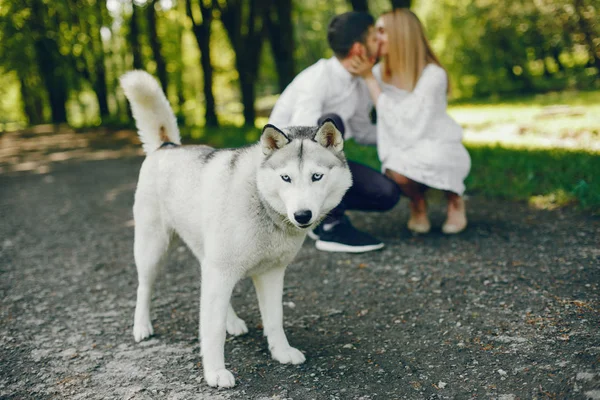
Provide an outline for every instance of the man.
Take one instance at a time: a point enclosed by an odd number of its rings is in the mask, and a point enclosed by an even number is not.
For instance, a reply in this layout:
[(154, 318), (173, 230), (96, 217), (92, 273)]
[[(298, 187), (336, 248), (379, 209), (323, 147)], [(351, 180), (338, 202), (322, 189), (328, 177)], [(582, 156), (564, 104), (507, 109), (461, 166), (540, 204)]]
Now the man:
[[(373, 17), (366, 13), (358, 12), (350, 12), (334, 17), (328, 27), (328, 42), (335, 55), (329, 59), (322, 59), (300, 73), (290, 84), (280, 96), (270, 116), (269, 123), (279, 127), (317, 125), (327, 118), (332, 119), (346, 139), (351, 138), (362, 144), (376, 144), (376, 127), (371, 121), (370, 114), (373, 108), (367, 88), (363, 80), (349, 72), (352, 56), (359, 54), (375, 59), (378, 52), (378, 45)], [(400, 195), (400, 188), (391, 180), (377, 171), (349, 160), (354, 185), (347, 192), (342, 201), (314, 231), (308, 234), (316, 241), (316, 248), (323, 251), (340, 252), (365, 252), (380, 249), (385, 245), (367, 233), (357, 230), (345, 215), (345, 209), (368, 211), (385, 211), (390, 209), (398, 202)]]

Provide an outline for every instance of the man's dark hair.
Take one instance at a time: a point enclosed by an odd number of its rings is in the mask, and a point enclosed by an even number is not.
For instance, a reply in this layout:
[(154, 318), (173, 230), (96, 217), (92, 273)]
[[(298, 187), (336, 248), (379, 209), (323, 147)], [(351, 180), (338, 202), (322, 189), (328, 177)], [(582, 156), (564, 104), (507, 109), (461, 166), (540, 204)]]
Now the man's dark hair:
[(370, 14), (363, 12), (348, 12), (334, 17), (329, 24), (327, 37), (329, 44), (335, 55), (339, 58), (345, 58), (348, 54), (352, 46), (356, 42), (366, 44), (366, 38), (368, 33), (369, 27), (374, 25), (374, 19)]

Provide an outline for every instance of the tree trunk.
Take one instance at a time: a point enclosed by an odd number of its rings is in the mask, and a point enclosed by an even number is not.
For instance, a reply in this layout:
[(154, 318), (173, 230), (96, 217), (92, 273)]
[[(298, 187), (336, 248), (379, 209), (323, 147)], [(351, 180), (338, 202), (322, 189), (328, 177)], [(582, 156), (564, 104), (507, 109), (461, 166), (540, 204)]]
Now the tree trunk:
[(367, 0), (350, 0), (350, 2), (354, 11), (365, 12), (369, 12), (368, 4)]
[(51, 110), (51, 121), (56, 124), (67, 122), (66, 103), (68, 99), (68, 88), (66, 76), (67, 70), (61, 66), (61, 57), (58, 44), (53, 37), (49, 37), (46, 33), (46, 21), (50, 20), (49, 16), (41, 2), (32, 2), (31, 10), (33, 27), (37, 30), (34, 45), (36, 58), (43, 84), (48, 94)]
[(574, 4), (576, 13), (578, 18), (578, 25), (580, 30), (584, 37), (584, 40), (588, 48), (589, 64), (595, 66), (598, 72), (600, 73), (600, 45), (597, 49), (593, 39), (598, 36), (594, 30), (593, 25), (585, 18), (584, 11), (585, 5), (582, 0), (575, 0)]
[(163, 89), (164, 93), (167, 94), (168, 83), (167, 76), (166, 63), (161, 53), (160, 44), (158, 37), (156, 23), (157, 23), (156, 14), (156, 0), (152, 0), (147, 4), (146, 13), (148, 24), (148, 31), (150, 47), (151, 47), (154, 59), (156, 63), (156, 73)]
[(399, 8), (410, 8), (411, 6), (412, 1), (410, 0), (391, 0), (392, 9)]
[(141, 51), (141, 47), (139, 39), (140, 31), (139, 27), (138, 14), (138, 6), (135, 5), (135, 2), (132, 2), (132, 13), (129, 26), (129, 33), (128, 37), (131, 47), (133, 58), (133, 69), (143, 69), (143, 64)]
[(293, 79), (295, 75), (295, 67), (293, 55), (294, 51), (294, 39), (292, 19), (292, 0), (281, 0), (275, 3), (272, 12), (268, 13), (266, 21), (269, 38), (278, 76), (279, 91), (282, 92)]
[[(178, 106), (178, 111), (180, 118), (183, 114), (183, 106), (185, 102), (184, 87), (183, 77), (184, 73), (184, 65), (182, 56), (183, 54), (183, 45), (184, 23), (180, 16), (177, 22), (177, 51), (178, 57), (174, 61), (176, 66), (175, 83)], [(177, 3), (177, 14), (185, 16), (185, 4), (181, 1)]]
[(219, 125), (218, 119), (216, 113), (215, 101), (212, 87), (213, 85), (213, 71), (210, 54), (210, 33), (213, 11), (212, 7), (206, 7), (201, 0), (199, 3), (202, 17), (202, 23), (197, 23), (193, 15), (191, 4), (191, 0), (186, 0), (186, 12), (188, 16), (192, 21), (193, 30), (200, 52), (200, 61), (203, 73), (204, 82), (203, 87), (203, 92), (205, 100), (205, 122), (206, 126), (215, 127)]
[(114, 78), (109, 81), (110, 87), (110, 92), (113, 96), (116, 107), (116, 114), (119, 120), (126, 121), (130, 123), (133, 121), (133, 116), (128, 102), (123, 94), (122, 90), (118, 90), (119, 86), (118, 79), (121, 75), (131, 68), (126, 60), (130, 52), (130, 48), (125, 44), (125, 40), (110, 40), (108, 52), (106, 55), (111, 74)]
[(94, 82), (93, 87), (99, 106), (100, 118), (103, 119), (111, 115), (108, 103), (108, 92), (106, 80), (106, 70), (104, 64), (104, 55), (97, 61), (96, 72), (96, 76)]
[(96, 94), (100, 113), (100, 118), (103, 119), (111, 115), (108, 104), (108, 92), (106, 78), (105, 53), (100, 31), (102, 27), (103, 16), (104, 14), (102, 7), (106, 7), (105, 2), (101, 0), (96, 0), (96, 7), (98, 22), (95, 26), (91, 26), (90, 33), (92, 40), (93, 54), (95, 74), (93, 81), (93, 88)]
[(560, 57), (560, 50), (561, 49), (556, 46), (552, 46), (550, 52), (551, 50), (551, 55), (558, 67), (559, 71), (563, 72), (565, 71), (565, 67), (564, 66), (560, 60), (559, 55)]
[(202, 36), (199, 46), (201, 54), (201, 63), (204, 80), (203, 90), (205, 101), (205, 121), (207, 126), (216, 127), (219, 125), (215, 108), (215, 101), (212, 88), (213, 80), (213, 70), (209, 54), (210, 54), (210, 40), (208, 28), (206, 34)]
[(43, 109), (43, 101), (40, 96), (38, 90), (36, 90), (29, 85), (28, 80), (24, 75), (22, 70), (18, 70), (17, 72), (20, 83), (20, 91), (23, 104), (23, 110), (27, 118), (30, 125), (36, 125), (44, 122)]
[(51, 119), (53, 123), (58, 124), (67, 122), (66, 103), (68, 99), (66, 80), (63, 72), (60, 67), (56, 66), (55, 60), (53, 60), (53, 54), (59, 54), (58, 46), (50, 39), (44, 39), (35, 43), (35, 50), (36, 49), (38, 64), (40, 68), (42, 80), (48, 93), (51, 111)]
[[(250, 0), (248, 17), (247, 21), (242, 21), (242, 4), (238, 1), (229, 1), (226, 7), (221, 9), (221, 18), (236, 55), (236, 66), (239, 74), (244, 118), (244, 125), (249, 126), (254, 126), (256, 112), (254, 107), (255, 97), (255, 91), (254, 87), (257, 76), (261, 49), (266, 30), (266, 21), (271, 5), (271, 0)], [(214, 3), (219, 7), (219, 3)]]
[(244, 74), (240, 74), (240, 87), (242, 96), (243, 110), (244, 121), (246, 126), (254, 126), (254, 122), (256, 118), (256, 111), (254, 105), (255, 97), (256, 99), (254, 80), (251, 74), (247, 73), (242, 73)]

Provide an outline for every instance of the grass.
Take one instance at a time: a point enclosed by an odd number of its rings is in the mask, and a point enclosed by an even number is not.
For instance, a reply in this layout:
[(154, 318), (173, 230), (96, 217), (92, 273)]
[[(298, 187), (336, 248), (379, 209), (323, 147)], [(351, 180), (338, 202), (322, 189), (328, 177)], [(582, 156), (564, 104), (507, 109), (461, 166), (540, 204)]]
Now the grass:
[[(565, 92), (497, 99), (488, 99), (450, 104), (449, 112), (465, 129), (465, 142), (472, 159), (471, 172), (466, 181), (467, 194), (478, 194), (486, 197), (522, 201), (527, 201), (536, 207), (551, 208), (567, 205), (576, 205), (595, 214), (600, 214), (600, 152), (592, 149), (600, 149), (600, 91), (584, 92)], [(188, 128), (181, 133), (195, 142), (204, 143), (219, 147), (235, 147), (257, 141), (261, 130), (253, 128), (223, 127), (218, 129)], [(348, 158), (379, 169), (380, 165), (375, 148), (360, 146), (351, 140), (346, 142), (345, 152)], [(519, 139), (533, 137), (530, 141), (511, 141), (511, 134), (497, 129), (507, 125), (513, 126), (512, 135)], [(554, 138), (550, 149), (535, 138), (543, 139)]]
[[(552, 149), (534, 149), (507, 147), (496, 145), (466, 144), (472, 159), (472, 170), (466, 181), (467, 194), (477, 194), (487, 197), (530, 202), (534, 206), (544, 208), (552, 208), (568, 205), (576, 205), (581, 208), (596, 213), (600, 212), (600, 155), (582, 150)], [(182, 132), (189, 138), (185, 141), (209, 144), (216, 147), (235, 147), (254, 142), (260, 137), (260, 130), (252, 128), (223, 127), (215, 130), (196, 128)], [(348, 158), (379, 169), (380, 165), (375, 147), (360, 146), (350, 139), (346, 142), (345, 151)]]
[[(588, 152), (560, 149), (536, 149), (514, 148), (494, 145), (466, 144), (472, 159), (472, 169), (466, 181), (467, 194), (478, 194), (487, 197), (523, 201), (528, 201), (534, 206), (542, 208), (553, 208), (571, 204), (596, 213), (600, 212), (600, 179), (597, 174), (600, 169), (600, 155)], [(347, 158), (362, 162), (378, 170), (380, 166), (375, 149), (358, 145), (348, 140), (346, 147)]]
[(584, 145), (591, 141), (600, 141), (600, 91), (577, 92), (573, 91), (558, 92), (501, 99), (487, 99), (475, 101), (451, 103), (449, 107), (449, 113), (454, 118), (469, 132), (475, 133), (488, 131), (492, 127), (502, 126), (512, 128), (515, 133), (520, 136), (534, 136), (559, 139), (575, 139)]

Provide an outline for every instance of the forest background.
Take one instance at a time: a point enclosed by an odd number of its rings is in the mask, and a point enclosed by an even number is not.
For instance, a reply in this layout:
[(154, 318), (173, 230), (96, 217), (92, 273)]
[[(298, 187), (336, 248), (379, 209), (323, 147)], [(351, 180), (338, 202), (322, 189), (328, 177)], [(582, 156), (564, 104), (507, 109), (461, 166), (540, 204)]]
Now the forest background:
[[(327, 23), (336, 14), (351, 10), (365, 10), (376, 16), (394, 7), (411, 7), (425, 25), (428, 37), (450, 75), (452, 86), (450, 112), (466, 130), (466, 139), (475, 167), (467, 185), (488, 195), (527, 200), (536, 195), (550, 196), (552, 203), (576, 201), (585, 207), (600, 205), (600, 189), (593, 172), (599, 170), (600, 127), (600, 3), (594, 0), (329, 0), (0, 0), (0, 133), (41, 124), (67, 125), (83, 132), (98, 126), (117, 128), (133, 125), (127, 104), (117, 80), (128, 69), (144, 69), (158, 77), (178, 117), (184, 136), (216, 145), (233, 146), (254, 140), (279, 94), (297, 73), (320, 58), (332, 56), (326, 40)], [(526, 148), (527, 153), (477, 146), (473, 143), (493, 143), (498, 137), (504, 145), (510, 137)], [(349, 145), (348, 153), (377, 168), (377, 158), (372, 149)], [(546, 152), (549, 148), (574, 148), (578, 153)]]

